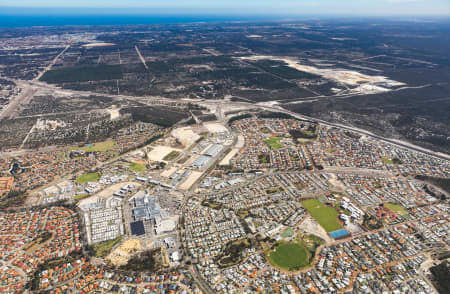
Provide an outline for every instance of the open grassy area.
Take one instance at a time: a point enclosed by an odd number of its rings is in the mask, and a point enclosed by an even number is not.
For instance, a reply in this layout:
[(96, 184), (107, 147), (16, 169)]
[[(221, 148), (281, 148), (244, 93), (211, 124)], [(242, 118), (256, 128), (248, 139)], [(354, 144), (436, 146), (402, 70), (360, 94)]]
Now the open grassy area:
[(389, 164), (402, 164), (402, 161), (398, 158), (389, 159), (385, 157), (384, 157), (380, 159), (384, 162), (382, 163)]
[(309, 199), (311, 200), (306, 200), (301, 203), (316, 220), (327, 232), (331, 232), (336, 230), (343, 229), (342, 225), (338, 221), (338, 216), (337, 212), (334, 208), (323, 205), (319, 200), (315, 199)]
[(123, 237), (119, 237), (114, 239), (94, 244), (89, 246), (89, 249), (90, 253), (96, 257), (103, 257), (109, 254), (109, 253), (113, 247), (117, 244), (121, 242), (122, 238)]
[(309, 263), (309, 254), (307, 249), (303, 246), (297, 243), (281, 243), (267, 256), (272, 265), (286, 270), (293, 271), (297, 270), (308, 265)]
[(129, 166), (131, 170), (138, 173), (143, 172), (146, 170), (146, 166), (143, 164), (134, 162), (129, 165)]
[(393, 164), (393, 160), (389, 159), (385, 157), (384, 157), (380, 159), (384, 162), (382, 163), (389, 164)]
[(87, 173), (80, 176), (76, 179), (76, 182), (82, 184), (84, 184), (88, 182), (96, 182), (100, 179), (100, 175), (98, 173), (94, 172), (92, 173)]
[(113, 140), (106, 140), (108, 141), (99, 142), (92, 144), (87, 144), (86, 146), (80, 147), (74, 146), (76, 147), (71, 147), (70, 150), (82, 150), (86, 152), (105, 152), (112, 148), (115, 144), (115, 141)]
[(175, 159), (180, 153), (177, 151), (174, 150), (172, 151), (163, 158), (163, 160), (168, 161)]
[(272, 137), (263, 141), (272, 149), (278, 149), (283, 147), (283, 145), (280, 141), (280, 138), (278, 137)]
[(273, 187), (266, 189), (266, 193), (269, 194), (279, 193), (283, 191), (284, 191), (282, 187), (278, 186), (279, 187)]
[(401, 205), (389, 203), (386, 203), (382, 205), (386, 206), (385, 207), (401, 215), (408, 215), (408, 211), (403, 207)]
[(90, 195), (86, 193), (84, 194), (77, 195), (73, 198), (77, 201), (81, 200), (90, 196)]

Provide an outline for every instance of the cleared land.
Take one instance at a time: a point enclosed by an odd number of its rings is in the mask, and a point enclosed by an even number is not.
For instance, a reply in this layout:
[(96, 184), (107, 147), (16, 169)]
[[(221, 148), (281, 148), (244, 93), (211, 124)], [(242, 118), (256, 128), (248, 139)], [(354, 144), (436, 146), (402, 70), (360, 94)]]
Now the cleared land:
[(297, 270), (308, 265), (309, 263), (308, 250), (303, 246), (297, 243), (282, 243), (273, 251), (267, 256), (269, 260), (274, 266), (291, 271)]
[(181, 150), (179, 150), (166, 146), (155, 146), (152, 151), (150, 151), (147, 155), (150, 160), (159, 162), (166, 161), (163, 159), (173, 151), (181, 152)]
[(280, 141), (280, 138), (278, 137), (272, 137), (263, 141), (272, 149), (279, 149), (283, 147), (283, 145)]
[(328, 207), (322, 204), (319, 200), (315, 199), (309, 199), (311, 200), (306, 200), (302, 202), (302, 204), (319, 224), (328, 232), (330, 232), (344, 228), (338, 221), (338, 216), (337, 212), (334, 208)]
[(215, 123), (205, 123), (204, 125), (209, 132), (211, 133), (226, 132), (228, 131), (225, 126), (221, 125), (223, 124)]
[(196, 142), (200, 137), (198, 134), (193, 131), (191, 127), (181, 127), (183, 128), (178, 128), (172, 131), (171, 135), (176, 138), (186, 147)]
[(100, 175), (98, 173), (94, 172), (92, 173), (87, 173), (80, 176), (76, 179), (76, 182), (82, 184), (84, 184), (90, 182), (96, 182), (100, 179)]
[(141, 241), (137, 239), (128, 239), (117, 248), (108, 255), (107, 258), (114, 266), (119, 266), (127, 264), (128, 261), (132, 256), (135, 253), (142, 250), (143, 248)]
[(179, 189), (183, 190), (187, 190), (191, 188), (191, 187), (203, 174), (203, 172), (193, 171), (192, 171), (190, 175), (187, 178), (179, 187)]
[(228, 165), (230, 164), (230, 160), (239, 152), (239, 149), (237, 148), (233, 148), (223, 159), (219, 164), (220, 165)]

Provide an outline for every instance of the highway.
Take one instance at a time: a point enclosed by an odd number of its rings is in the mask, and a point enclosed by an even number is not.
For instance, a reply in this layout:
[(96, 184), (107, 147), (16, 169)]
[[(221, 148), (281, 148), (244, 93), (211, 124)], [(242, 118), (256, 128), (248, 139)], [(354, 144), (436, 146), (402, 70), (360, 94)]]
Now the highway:
[[(384, 137), (356, 127), (330, 122), (316, 118), (296, 113), (278, 106), (263, 104), (243, 102), (235, 102), (224, 100), (205, 101), (200, 99), (196, 100), (190, 99), (189, 101), (205, 106), (211, 109), (219, 110), (218, 116), (224, 121), (223, 113), (225, 109), (238, 109), (242, 108), (267, 110), (268, 111), (285, 113), (297, 119), (309, 121), (328, 126), (350, 131), (376, 139), (380, 140), (395, 146), (411, 150), (439, 158), (445, 160), (450, 160), (450, 155), (430, 150), (426, 148), (420, 147), (410, 143), (394, 139)], [(127, 100), (145, 104), (150, 101), (171, 102), (175, 101), (169, 98), (158, 96), (143, 96), (116, 95), (87, 91), (79, 91), (62, 89), (58, 87), (39, 81), (33, 81), (11, 80), (23, 88), (19, 95), (12, 99), (10, 103), (0, 114), (0, 120), (7, 118), (13, 118), (17, 116), (19, 111), (20, 105), (29, 101), (38, 90), (48, 90), (59, 91), (74, 95), (100, 95), (117, 100)]]

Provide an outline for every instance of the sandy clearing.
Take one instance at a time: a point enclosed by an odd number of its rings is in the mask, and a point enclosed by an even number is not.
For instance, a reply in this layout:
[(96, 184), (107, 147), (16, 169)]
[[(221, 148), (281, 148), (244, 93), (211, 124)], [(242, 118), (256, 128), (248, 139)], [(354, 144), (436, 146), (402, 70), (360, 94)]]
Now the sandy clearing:
[(306, 232), (317, 236), (321, 238), (327, 242), (325, 243), (329, 243), (334, 241), (329, 237), (327, 233), (315, 220), (310, 217), (307, 217), (300, 225), (298, 228)]
[(108, 255), (106, 259), (110, 261), (113, 265), (118, 266), (126, 264), (131, 256), (136, 252), (142, 250), (143, 248), (140, 240), (136, 239), (128, 239), (122, 244), (112, 252)]
[(170, 176), (176, 172), (178, 168), (176, 167), (171, 167), (170, 169), (163, 171), (160, 175), (163, 177), (169, 178)]
[[(297, 70), (310, 73), (321, 76), (325, 78), (349, 85), (358, 86), (363, 83), (380, 83), (387, 84), (391, 86), (401, 86), (406, 84), (397, 81), (391, 80), (386, 77), (382, 76), (371, 76), (357, 72), (357, 71), (338, 69), (331, 69), (317, 68), (317, 67), (300, 64), (298, 60), (295, 60), (291, 58), (284, 58), (272, 56), (251, 56), (249, 57), (241, 57), (241, 59), (248, 60), (255, 60), (255, 61), (267, 59), (272, 60), (285, 62), (288, 66)], [(380, 87), (376, 88), (372, 87), (366, 88), (360, 86), (359, 91), (368, 90), (372, 92), (378, 90), (382, 92), (386, 91), (387, 89)]]
[(113, 120), (120, 117), (120, 108), (114, 108), (106, 110), (109, 112), (110, 116), (110, 120)]
[(191, 127), (181, 127), (183, 128), (178, 128), (172, 131), (171, 135), (179, 140), (185, 147), (185, 148), (189, 146), (198, 140), (200, 137), (198, 134), (193, 131)]
[(239, 152), (239, 148), (233, 148), (223, 159), (223, 160), (218, 164), (222, 166), (224, 165), (228, 165), (230, 164), (230, 160)]
[(329, 183), (335, 187), (343, 191), (345, 191), (346, 187), (342, 182), (338, 180), (336, 175), (331, 173), (330, 176)]
[(223, 125), (219, 123), (205, 123), (204, 125), (207, 130), (211, 133), (228, 132), (227, 128)]
[(170, 153), (170, 152), (175, 151), (181, 152), (183, 150), (174, 148), (167, 146), (162, 146), (161, 145), (153, 147), (152, 151), (150, 151), (147, 155), (148, 159), (152, 161), (165, 162), (167, 162), (162, 159), (166, 156)]
[(97, 43), (90, 43), (82, 45), (83, 47), (88, 48), (98, 47), (109, 46), (113, 46), (117, 44), (111, 43), (105, 43), (99, 42)]
[(194, 183), (202, 176), (203, 172), (193, 171), (191, 171), (191, 173), (187, 178), (182, 184), (178, 186), (179, 189), (184, 190), (189, 190)]
[(238, 135), (237, 142), (235, 146), (237, 148), (243, 148), (245, 144), (245, 139), (242, 135)]

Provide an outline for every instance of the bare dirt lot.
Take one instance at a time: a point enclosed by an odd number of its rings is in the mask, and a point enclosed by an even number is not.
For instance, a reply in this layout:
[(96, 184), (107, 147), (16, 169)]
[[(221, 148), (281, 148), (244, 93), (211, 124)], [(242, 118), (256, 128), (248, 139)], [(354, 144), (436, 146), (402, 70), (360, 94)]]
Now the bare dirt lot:
[(163, 159), (170, 153), (173, 151), (176, 151), (181, 152), (182, 150), (166, 146), (155, 146), (152, 151), (150, 151), (147, 155), (148, 159), (152, 161), (165, 162)]
[(187, 178), (178, 188), (182, 190), (186, 190), (190, 189), (193, 184), (202, 176), (203, 172), (193, 171), (192, 171), (190, 175)]
[(128, 239), (122, 244), (108, 255), (106, 259), (111, 262), (114, 266), (118, 266), (125, 265), (134, 253), (135, 253), (142, 250), (143, 248), (140, 240), (136, 239)]
[(172, 131), (171, 135), (176, 138), (186, 147), (190, 146), (192, 144), (200, 138), (198, 134), (193, 131), (191, 127), (182, 127), (184, 128), (179, 128)]

